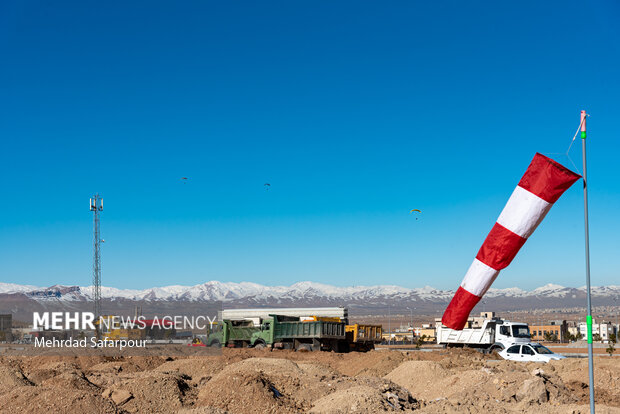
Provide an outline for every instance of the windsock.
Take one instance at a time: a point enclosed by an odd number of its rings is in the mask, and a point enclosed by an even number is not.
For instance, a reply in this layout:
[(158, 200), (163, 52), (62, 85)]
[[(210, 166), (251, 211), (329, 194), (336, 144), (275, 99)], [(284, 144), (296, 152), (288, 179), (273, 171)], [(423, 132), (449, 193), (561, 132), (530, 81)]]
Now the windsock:
[(542, 221), (552, 206), (567, 189), (581, 177), (553, 160), (538, 153), (537, 152), (484, 242), (463, 280), (443, 315), (442, 322), (447, 327), (458, 330), (463, 329), (471, 311), (490, 287), (502, 269), (509, 265), (528, 238)]

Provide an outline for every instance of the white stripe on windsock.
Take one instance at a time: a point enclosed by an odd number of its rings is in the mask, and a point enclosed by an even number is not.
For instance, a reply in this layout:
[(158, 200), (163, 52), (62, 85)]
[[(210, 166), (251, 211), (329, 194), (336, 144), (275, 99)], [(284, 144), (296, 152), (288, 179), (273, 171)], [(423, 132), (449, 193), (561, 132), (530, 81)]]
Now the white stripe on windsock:
[(467, 272), (461, 284), (464, 289), (473, 294), (480, 297), (484, 295), (493, 282), (498, 276), (500, 271), (492, 268), (475, 258)]
[(526, 239), (530, 236), (545, 217), (553, 204), (549, 203), (541, 198), (517, 185), (511, 196), (496, 222), (516, 234)]

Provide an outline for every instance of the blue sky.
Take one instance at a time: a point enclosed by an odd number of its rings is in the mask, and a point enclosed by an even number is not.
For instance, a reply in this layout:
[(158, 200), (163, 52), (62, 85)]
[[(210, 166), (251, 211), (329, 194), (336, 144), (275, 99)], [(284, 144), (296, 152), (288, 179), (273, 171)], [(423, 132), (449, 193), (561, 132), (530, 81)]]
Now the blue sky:
[[(620, 7), (617, 2), (412, 2), (218, 2), (201, 0), (180, 2), (4, 2), (0, 7), (0, 130), (2, 141), (0, 156), (0, 281), (38, 285), (91, 283), (92, 219), (87, 200), (95, 191), (103, 195), (103, 285), (124, 288), (201, 283), (208, 280), (249, 281), (271, 285), (309, 280), (340, 285), (394, 284), (455, 289), (535, 152), (549, 155), (570, 167), (564, 153), (579, 123), (579, 110), (588, 109), (592, 284), (619, 284), (620, 189), (618, 182), (620, 90)], [(534, 288), (550, 282), (574, 287), (584, 285), (582, 187), (577, 183), (562, 197), (494, 287)], [(581, 170), (579, 141), (570, 154)], [(415, 207), (422, 210), (418, 220), (408, 212)]]

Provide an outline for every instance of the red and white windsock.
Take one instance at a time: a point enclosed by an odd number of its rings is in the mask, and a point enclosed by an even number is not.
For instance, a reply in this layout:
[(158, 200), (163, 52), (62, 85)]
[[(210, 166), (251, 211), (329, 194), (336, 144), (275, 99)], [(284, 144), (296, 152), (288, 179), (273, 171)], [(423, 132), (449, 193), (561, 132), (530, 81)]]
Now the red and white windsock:
[(458, 330), (463, 329), (471, 311), (490, 287), (502, 269), (509, 265), (528, 238), (542, 221), (552, 206), (567, 189), (581, 177), (553, 160), (538, 153), (537, 152), (484, 242), (458, 289), (443, 315), (442, 322), (447, 327)]

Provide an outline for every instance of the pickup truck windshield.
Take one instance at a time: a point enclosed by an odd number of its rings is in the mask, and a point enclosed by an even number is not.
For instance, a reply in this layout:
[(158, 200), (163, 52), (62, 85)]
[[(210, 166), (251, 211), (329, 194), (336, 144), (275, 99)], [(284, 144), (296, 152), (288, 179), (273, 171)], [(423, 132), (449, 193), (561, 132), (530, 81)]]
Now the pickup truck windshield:
[(512, 327), (513, 333), (513, 337), (520, 338), (530, 338), (530, 334), (529, 327), (526, 325), (515, 325), (513, 326)]

